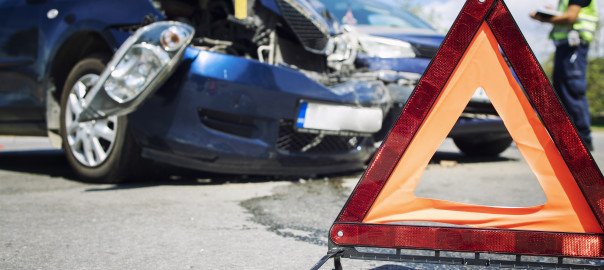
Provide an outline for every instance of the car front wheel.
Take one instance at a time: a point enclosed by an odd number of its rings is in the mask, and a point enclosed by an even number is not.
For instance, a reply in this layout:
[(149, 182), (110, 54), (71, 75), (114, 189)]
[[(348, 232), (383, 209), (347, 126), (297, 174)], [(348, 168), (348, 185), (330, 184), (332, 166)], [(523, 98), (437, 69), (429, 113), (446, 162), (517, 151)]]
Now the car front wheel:
[(141, 160), (139, 148), (128, 133), (128, 119), (124, 116), (112, 116), (107, 118), (82, 122), (78, 122), (76, 118), (83, 108), (83, 102), (87, 93), (94, 85), (105, 68), (106, 64), (105, 57), (89, 57), (78, 62), (73, 68), (66, 79), (61, 98), (61, 134), (64, 148), (68, 161), (80, 178), (85, 181), (107, 183), (117, 183), (125, 181), (132, 176)]

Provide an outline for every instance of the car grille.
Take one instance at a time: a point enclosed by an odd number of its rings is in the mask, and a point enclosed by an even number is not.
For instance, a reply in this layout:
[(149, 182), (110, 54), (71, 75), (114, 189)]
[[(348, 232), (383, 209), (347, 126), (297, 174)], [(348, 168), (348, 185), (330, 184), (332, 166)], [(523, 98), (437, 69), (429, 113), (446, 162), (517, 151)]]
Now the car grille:
[(363, 142), (364, 138), (360, 136), (350, 136), (319, 134), (299, 132), (294, 129), (293, 121), (281, 121), (278, 137), (276, 145), (278, 150), (293, 153), (332, 154), (349, 152), (355, 150)]
[(433, 58), (436, 54), (439, 48), (437, 47), (423, 45), (417, 44), (412, 44), (412, 45), (417, 56), (417, 57), (422, 58)]

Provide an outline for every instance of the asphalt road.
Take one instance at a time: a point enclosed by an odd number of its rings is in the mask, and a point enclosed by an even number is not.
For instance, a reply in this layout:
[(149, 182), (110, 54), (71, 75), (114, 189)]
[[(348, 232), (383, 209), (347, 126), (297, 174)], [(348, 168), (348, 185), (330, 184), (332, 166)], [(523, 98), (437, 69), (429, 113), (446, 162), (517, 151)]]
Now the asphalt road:
[[(45, 138), (0, 137), (0, 269), (310, 269), (326, 252), (327, 231), (359, 178), (361, 173), (314, 179), (276, 179), (272, 177), (248, 177), (233, 175), (212, 175), (171, 169), (152, 179), (141, 179), (133, 184), (119, 185), (90, 184), (79, 182), (71, 172), (61, 152), (50, 149)], [(499, 158), (485, 160), (468, 158), (459, 153), (448, 139), (433, 158), (416, 191), (417, 195), (480, 204), (515, 206), (525, 206), (543, 203), (546, 198), (516, 147), (511, 147)], [(343, 260), (344, 269), (445, 269), (458, 268), (427, 265), (396, 264), (371, 261)], [(596, 133), (594, 157), (599, 166), (604, 165), (604, 133)], [(321, 269), (332, 269), (331, 261)]]

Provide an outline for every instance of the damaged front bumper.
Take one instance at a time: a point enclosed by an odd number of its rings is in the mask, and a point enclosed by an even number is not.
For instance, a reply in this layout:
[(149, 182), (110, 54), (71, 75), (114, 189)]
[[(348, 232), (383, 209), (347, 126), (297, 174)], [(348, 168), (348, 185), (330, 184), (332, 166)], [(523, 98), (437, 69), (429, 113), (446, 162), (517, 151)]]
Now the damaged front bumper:
[[(315, 126), (300, 126), (298, 121), (303, 103), (328, 104), (337, 108), (366, 108), (377, 114), (378, 109), (383, 116), (389, 109), (391, 101), (387, 91), (381, 82), (353, 82), (328, 88), (310, 79), (298, 71), (238, 57), (189, 48), (180, 67), (159, 91), (136, 111), (129, 115), (132, 130), (143, 147), (143, 156), (171, 164), (199, 170), (222, 173), (300, 175), (312, 175), (361, 170), (375, 150), (372, 132), (375, 128), (354, 130), (344, 124), (344, 128), (319, 128)], [(382, 119), (377, 123), (382, 127)]]
[(131, 99), (125, 102), (120, 102), (108, 94), (107, 83), (122, 61), (136, 42), (126, 42), (111, 62), (95, 89), (97, 94), (87, 99), (87, 110), (80, 115), (80, 122), (108, 116), (129, 114), (129, 129), (143, 150), (143, 157), (187, 168), (220, 173), (300, 175), (312, 175), (362, 170), (375, 149), (373, 135), (382, 128), (383, 117), (390, 110), (391, 102), (388, 90), (380, 81), (351, 81), (327, 87), (311, 79), (299, 71), (291, 68), (272, 65), (244, 58), (203, 50), (190, 46), (183, 47), (182, 56), (174, 53), (175, 65), (166, 65), (164, 73), (148, 78), (149, 83)]

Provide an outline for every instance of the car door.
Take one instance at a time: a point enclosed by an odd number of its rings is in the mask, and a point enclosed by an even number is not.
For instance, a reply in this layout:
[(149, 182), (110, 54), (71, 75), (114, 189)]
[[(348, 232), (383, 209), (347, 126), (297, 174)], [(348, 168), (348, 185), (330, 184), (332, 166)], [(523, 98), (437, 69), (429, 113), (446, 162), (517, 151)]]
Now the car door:
[(41, 84), (41, 68), (39, 57), (40, 50), (39, 45), (40, 37), (38, 24), (41, 19), (40, 17), (45, 0), (0, 0), (0, 133), (24, 133), (20, 126), (44, 126), (44, 93)]

